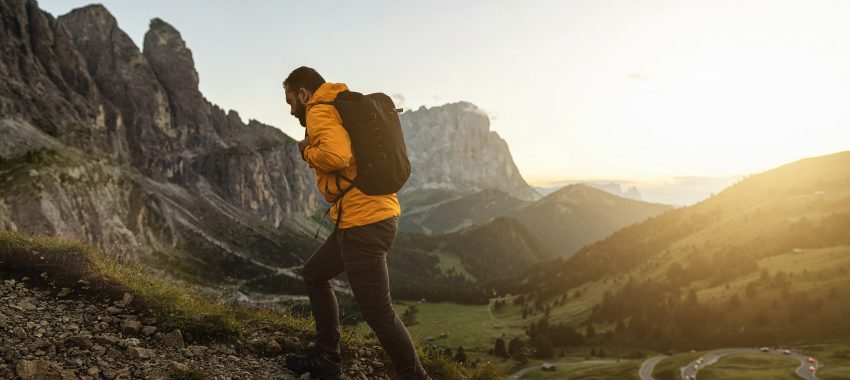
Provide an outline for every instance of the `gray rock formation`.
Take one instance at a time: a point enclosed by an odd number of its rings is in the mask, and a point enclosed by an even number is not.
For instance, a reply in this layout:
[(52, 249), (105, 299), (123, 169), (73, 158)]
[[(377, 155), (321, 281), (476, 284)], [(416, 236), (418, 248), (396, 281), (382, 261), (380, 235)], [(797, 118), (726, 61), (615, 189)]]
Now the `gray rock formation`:
[(412, 166), (411, 177), (403, 190), (403, 194), (425, 189), (443, 189), (466, 195), (492, 188), (498, 189), (516, 198), (523, 200), (535, 200), (541, 197), (525, 181), (520, 174), (511, 156), (506, 142), (496, 132), (490, 131), (488, 115), (469, 102), (461, 102), (430, 108), (422, 107), (415, 111), (406, 112), (400, 116)]
[(229, 277), (249, 278), (280, 273), (279, 268), (299, 264), (311, 245), (304, 232), (316, 227), (311, 217), (323, 207), (314, 187), (312, 173), (301, 160), (294, 140), (274, 128), (255, 121), (244, 124), (236, 112), (226, 112), (207, 101), (198, 90), (198, 77), (190, 51), (176, 30), (161, 20), (153, 20), (145, 39), (145, 52), (140, 51), (103, 6), (94, 5), (77, 9), (57, 19), (40, 10), (35, 1), (11, 0), (0, 3), (0, 181), (0, 229), (48, 234), (86, 240), (112, 252), (159, 264), (177, 258), (187, 273), (209, 280)]

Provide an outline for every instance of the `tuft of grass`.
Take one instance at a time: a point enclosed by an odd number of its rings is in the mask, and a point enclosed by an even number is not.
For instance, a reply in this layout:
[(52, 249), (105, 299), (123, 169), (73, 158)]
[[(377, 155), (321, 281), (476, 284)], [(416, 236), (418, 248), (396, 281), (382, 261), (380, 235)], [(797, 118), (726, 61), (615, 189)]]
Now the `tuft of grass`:
[(476, 368), (468, 368), (455, 361), (451, 358), (436, 352), (426, 353), (420, 350), (417, 350), (423, 365), (431, 378), (436, 379), (471, 380), (503, 380), (507, 375), (497, 366), (491, 363), (485, 363), (480, 365)]
[(177, 371), (169, 374), (169, 380), (206, 380), (210, 377), (201, 370), (193, 367), (189, 369), (182, 371)]
[(472, 370), (469, 376), (469, 380), (490, 380), (503, 379), (507, 376), (499, 367), (491, 363), (486, 363)]
[(214, 340), (236, 341), (242, 339), (244, 330), (243, 321), (237, 318), (234, 308), (214, 302), (191, 290), (168, 283), (156, 277), (139, 263), (126, 263), (110, 257), (103, 257), (95, 261), (95, 267), (100, 275), (127, 288), (149, 308), (156, 311), (164, 317), (163, 327), (167, 329), (179, 329), (195, 338)]
[(461, 364), (448, 357), (439, 354), (423, 355), (420, 352), (420, 356), (423, 365), (430, 376), (435, 379), (463, 379), (465, 376), (467, 371)]
[(51, 166), (61, 162), (63, 158), (58, 152), (50, 149), (40, 148), (41, 149), (27, 151), (25, 154), (9, 159), (0, 159), (0, 177), (5, 181), (4, 186), (0, 186), (0, 193), (5, 194), (24, 194), (34, 188), (39, 188), (40, 184), (38, 177), (34, 177), (30, 175), (30, 170), (38, 170), (44, 167)]

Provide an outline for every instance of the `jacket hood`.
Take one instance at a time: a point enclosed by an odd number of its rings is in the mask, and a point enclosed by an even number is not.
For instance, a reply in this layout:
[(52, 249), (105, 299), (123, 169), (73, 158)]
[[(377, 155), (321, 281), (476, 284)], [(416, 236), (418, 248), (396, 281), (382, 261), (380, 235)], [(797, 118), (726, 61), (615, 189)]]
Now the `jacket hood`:
[(338, 93), (344, 91), (348, 90), (347, 84), (341, 83), (336, 83), (326, 82), (319, 87), (313, 94), (307, 104), (308, 107), (312, 106), (320, 102), (330, 102), (334, 100)]

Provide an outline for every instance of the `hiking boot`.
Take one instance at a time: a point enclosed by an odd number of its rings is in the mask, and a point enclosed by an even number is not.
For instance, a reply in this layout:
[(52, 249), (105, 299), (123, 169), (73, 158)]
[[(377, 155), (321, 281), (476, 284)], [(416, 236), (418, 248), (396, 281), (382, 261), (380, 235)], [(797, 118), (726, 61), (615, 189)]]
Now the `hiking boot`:
[(425, 372), (423, 368), (419, 368), (418, 367), (415, 373), (411, 379), (420, 380), (432, 380), (432, 378)]
[(286, 368), (299, 375), (309, 372), (312, 379), (327, 380), (341, 380), (341, 356), (337, 353), (324, 353), (312, 352), (305, 355), (300, 355), (290, 354), (286, 356)]
[(408, 380), (432, 380), (421, 365), (417, 365), (416, 367), (410, 368), (406, 370), (396, 373), (396, 376), (392, 377), (393, 379)]

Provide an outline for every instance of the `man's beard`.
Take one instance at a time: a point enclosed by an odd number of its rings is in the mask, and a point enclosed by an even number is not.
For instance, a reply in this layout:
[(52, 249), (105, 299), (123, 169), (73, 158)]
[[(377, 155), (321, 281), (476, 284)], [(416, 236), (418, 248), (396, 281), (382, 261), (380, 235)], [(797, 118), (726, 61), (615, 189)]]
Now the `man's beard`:
[(296, 105), (295, 115), (298, 119), (302, 127), (306, 127), (306, 106), (302, 104), (297, 104), (299, 105)]

